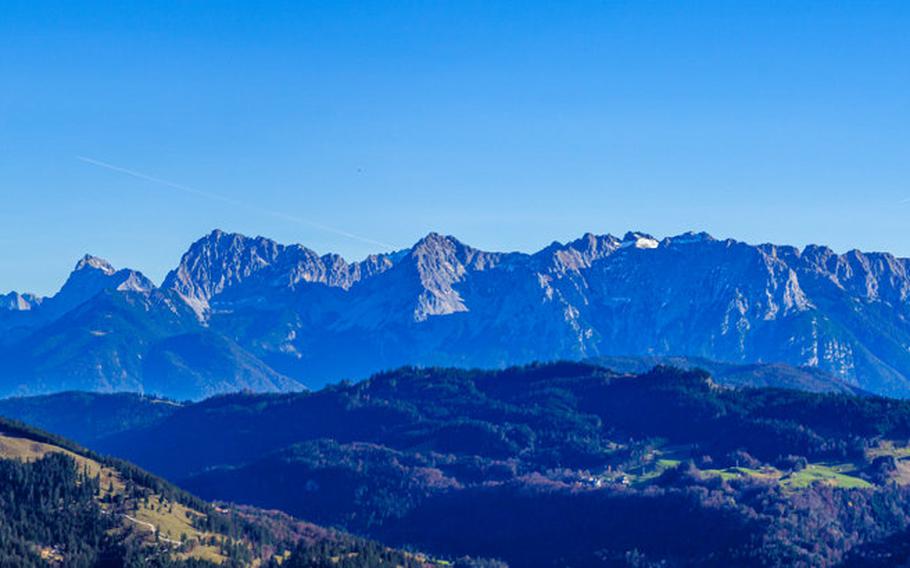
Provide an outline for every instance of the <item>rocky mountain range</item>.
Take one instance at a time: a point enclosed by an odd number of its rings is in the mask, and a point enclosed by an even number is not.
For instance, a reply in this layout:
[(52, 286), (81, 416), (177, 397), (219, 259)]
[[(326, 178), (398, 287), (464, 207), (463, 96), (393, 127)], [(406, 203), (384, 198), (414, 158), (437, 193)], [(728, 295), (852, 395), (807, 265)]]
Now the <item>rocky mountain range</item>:
[(624, 356), (687, 356), (738, 364), (782, 363), (830, 374), (843, 383), (879, 394), (910, 397), (910, 261), (885, 253), (837, 253), (826, 247), (757, 246), (696, 232), (660, 239), (640, 232), (621, 237), (588, 234), (570, 243), (555, 243), (533, 254), (486, 252), (433, 232), (406, 250), (350, 262), (335, 254), (319, 255), (308, 248), (216, 230), (194, 243), (159, 287), (135, 270), (116, 270), (100, 258), (84, 257), (57, 295), (47, 298), (15, 293), (0, 297), (0, 394), (31, 394), (71, 389), (111, 391), (133, 390), (191, 399), (237, 389), (272, 391), (308, 388), (404, 365), (494, 368), (536, 361)]

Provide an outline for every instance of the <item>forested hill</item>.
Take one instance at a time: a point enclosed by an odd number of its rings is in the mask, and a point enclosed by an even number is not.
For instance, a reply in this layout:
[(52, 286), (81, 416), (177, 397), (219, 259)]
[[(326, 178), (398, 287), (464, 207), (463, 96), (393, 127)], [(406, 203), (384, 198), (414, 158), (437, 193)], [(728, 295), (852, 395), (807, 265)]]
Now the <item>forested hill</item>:
[(284, 566), (400, 567), (419, 568), (432, 565), (428, 559), (293, 519), (286, 515), (244, 507), (214, 506), (122, 460), (102, 457), (63, 439), (17, 422), (0, 419), (0, 566), (133, 567), (278, 566), (279, 562)]
[(710, 360), (702, 357), (666, 356), (652, 356), (633, 357), (607, 356), (589, 358), (586, 362), (624, 373), (644, 373), (657, 366), (673, 367), (686, 370), (700, 369), (708, 372), (714, 382), (720, 385), (738, 388), (780, 388), (822, 393), (836, 393), (866, 395), (871, 394), (815, 367), (799, 366), (792, 366), (780, 363), (737, 364)]
[(224, 464), (235, 464), (300, 441), (328, 438), (343, 443), (352, 441), (379, 444), (403, 450), (422, 448), (445, 452), (466, 452), (493, 457), (519, 454), (539, 466), (584, 466), (602, 461), (613, 443), (659, 436), (673, 443), (694, 443), (709, 450), (743, 449), (770, 459), (779, 455), (796, 454), (811, 457), (855, 457), (881, 437), (900, 439), (910, 435), (910, 403), (886, 398), (810, 393), (779, 389), (731, 389), (718, 386), (703, 370), (683, 371), (663, 366), (639, 375), (619, 373), (584, 363), (560, 363), (511, 368), (501, 371), (408, 368), (379, 374), (357, 384), (343, 383), (314, 393), (225, 395), (176, 409), (171, 415), (147, 427), (128, 430), (109, 437), (98, 446), (176, 478)]
[(343, 527), (395, 546), (410, 546), (438, 555), (500, 558), (515, 566), (833, 566), (843, 562), (892, 562), (894, 547), (882, 543), (901, 541), (910, 525), (910, 446), (910, 402), (882, 398), (776, 389), (732, 389), (717, 385), (705, 372), (659, 367), (642, 374), (622, 374), (589, 364), (561, 363), (493, 371), (407, 368), (311, 393), (221, 396), (179, 408), (155, 423), (115, 434), (96, 442), (104, 451), (129, 458), (205, 497), (279, 509), (318, 523)]
[[(54, 394), (0, 399), (0, 415), (16, 419), (91, 446), (101, 444), (102, 440), (126, 431), (154, 425), (181, 409), (195, 403), (133, 393), (98, 393), (78, 391), (69, 391)], [(710, 372), (712, 381), (724, 386), (739, 388), (774, 387), (816, 392), (855, 394), (865, 396), (869, 394), (819, 369), (778, 364), (764, 364), (742, 365), (718, 362), (702, 358), (649, 356), (645, 357), (601, 357), (588, 360), (586, 364), (596, 365), (627, 374), (643, 373), (656, 366), (670, 366), (683, 369), (701, 369)]]
[[(734, 389), (718, 385), (705, 371), (658, 367), (641, 374), (619, 373), (590, 364), (560, 363), (494, 371), (406, 368), (308, 393), (224, 395), (193, 404), (167, 405), (167, 413), (128, 426), (115, 419), (111, 436), (90, 436), (92, 448), (135, 461), (200, 496), (282, 511), (322, 525), (336, 526), (398, 548), (422, 550), (437, 557), (497, 557), (513, 566), (550, 568), (576, 566), (890, 566), (910, 558), (910, 401), (837, 393), (815, 393), (769, 388)], [(117, 399), (138, 412), (157, 409), (157, 401)], [(57, 409), (64, 397), (25, 401), (34, 416), (48, 400)], [(71, 426), (80, 413), (72, 412), (65, 422)], [(94, 399), (89, 408), (107, 405)]]

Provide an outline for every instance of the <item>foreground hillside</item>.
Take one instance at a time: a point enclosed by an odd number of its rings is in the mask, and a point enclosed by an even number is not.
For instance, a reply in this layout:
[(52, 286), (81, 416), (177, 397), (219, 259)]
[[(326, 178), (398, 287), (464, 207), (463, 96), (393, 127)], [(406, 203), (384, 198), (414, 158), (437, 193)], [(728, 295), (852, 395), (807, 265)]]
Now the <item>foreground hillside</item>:
[(302, 246), (215, 231), (192, 244), (160, 287), (129, 268), (117, 270), (101, 259), (85, 257), (58, 293), (48, 299), (15, 293), (0, 299), (0, 394), (38, 394), (68, 390), (137, 391), (182, 400), (241, 390), (276, 392), (321, 387), (327, 383), (405, 365), (499, 368), (538, 361), (622, 356), (685, 356), (745, 365), (770, 362), (817, 369), (862, 390), (893, 396), (910, 396), (910, 261), (882, 253), (836, 253), (825, 247), (758, 246), (691, 233), (658, 240), (644, 234), (588, 235), (567, 243), (555, 243), (533, 254), (480, 251), (450, 237), (432, 233), (405, 250), (350, 262), (334, 254), (320, 255)]
[(439, 555), (499, 558), (514, 566), (780, 566), (891, 565), (910, 548), (910, 402), (871, 397), (774, 389), (731, 389), (718, 386), (703, 372), (660, 367), (640, 375), (622, 374), (588, 364), (564, 363), (487, 371), (407, 368), (311, 393), (223, 396), (176, 408), (165, 417), (93, 441), (96, 447), (136, 462), (205, 497), (277, 509), (322, 524), (342, 527), (394, 546), (408, 546)]
[(249, 566), (323, 566), (366, 567), (380, 566), (418, 568), (430, 565), (427, 559), (295, 520), (283, 514), (246, 507), (215, 507), (125, 462), (98, 456), (69, 442), (18, 423), (0, 420), (0, 566), (154, 566), (158, 567)]

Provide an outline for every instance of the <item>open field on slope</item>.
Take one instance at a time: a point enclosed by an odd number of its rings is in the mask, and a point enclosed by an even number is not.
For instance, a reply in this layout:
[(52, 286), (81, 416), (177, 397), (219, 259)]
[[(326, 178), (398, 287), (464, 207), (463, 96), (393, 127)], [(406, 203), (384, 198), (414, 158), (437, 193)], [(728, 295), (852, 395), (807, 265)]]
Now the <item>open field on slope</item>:
[[(175, 548), (180, 544), (182, 535), (186, 540), (193, 539), (200, 543), (184, 551), (173, 550), (175, 558), (196, 558), (221, 563), (224, 559), (217, 547), (201, 543), (226, 538), (221, 535), (201, 531), (192, 526), (190, 519), (204, 515), (179, 503), (165, 500), (159, 495), (153, 494), (145, 499), (128, 498), (126, 485), (117, 470), (60, 447), (20, 437), (0, 434), (0, 459), (13, 459), (25, 461), (37, 460), (52, 452), (63, 453), (74, 459), (77, 465), (90, 475), (99, 477), (101, 489), (98, 499), (103, 510), (121, 515), (123, 529), (134, 528), (138, 534), (145, 534), (144, 540), (149, 544), (154, 543), (156, 531), (161, 540)], [(117, 506), (113, 504), (119, 497), (120, 502)]]
[(50, 452), (56, 452), (66, 454), (75, 460), (78, 467), (84, 468), (91, 476), (100, 475), (106, 489), (108, 480), (115, 482), (114, 489), (122, 491), (124, 487), (117, 474), (111, 468), (106, 468), (97, 462), (86, 458), (66, 449), (53, 445), (24, 438), (0, 434), (0, 458), (7, 459), (16, 459), (24, 461), (31, 461), (39, 459)]
[(160, 495), (153, 495), (146, 499), (136, 502), (134, 512), (130, 515), (140, 523), (147, 523), (157, 531), (161, 540), (172, 543), (180, 543), (187, 540), (196, 540), (199, 544), (194, 545), (191, 550), (184, 552), (176, 551), (175, 556), (179, 558), (196, 558), (216, 562), (220, 562), (224, 560), (217, 547), (209, 544), (202, 544), (212, 538), (222, 541), (223, 536), (201, 531), (194, 527), (191, 522), (192, 517), (201, 517), (205, 515), (179, 503), (165, 500)]
[[(852, 489), (856, 488), (865, 489), (875, 487), (872, 483), (860, 477), (862, 464), (846, 463), (830, 463), (821, 462), (807, 464), (805, 468), (797, 471), (786, 471), (767, 465), (757, 468), (738, 466), (698, 469), (701, 476), (717, 476), (727, 481), (747, 477), (776, 482), (789, 491), (808, 487), (815, 483), (824, 483), (834, 487)], [(605, 483), (618, 483), (637, 486), (644, 486), (654, 482), (667, 471), (677, 467), (692, 457), (688, 448), (681, 446), (667, 446), (660, 448), (656, 448), (641, 458), (641, 462), (633, 467), (612, 469), (592, 479), (600, 479)], [(874, 456), (887, 455), (896, 455), (898, 460), (898, 469), (891, 479), (901, 484), (910, 484), (910, 448), (894, 446), (890, 441), (869, 452)]]
[(794, 490), (807, 487), (815, 483), (822, 483), (841, 488), (872, 488), (873, 484), (852, 474), (858, 473), (853, 464), (832, 464), (810, 463), (803, 470), (791, 472), (785, 472), (772, 467), (764, 467), (758, 470), (744, 467), (734, 467), (722, 469), (713, 469), (701, 470), (704, 475), (717, 475), (727, 480), (745, 476), (775, 481), (785, 489)]

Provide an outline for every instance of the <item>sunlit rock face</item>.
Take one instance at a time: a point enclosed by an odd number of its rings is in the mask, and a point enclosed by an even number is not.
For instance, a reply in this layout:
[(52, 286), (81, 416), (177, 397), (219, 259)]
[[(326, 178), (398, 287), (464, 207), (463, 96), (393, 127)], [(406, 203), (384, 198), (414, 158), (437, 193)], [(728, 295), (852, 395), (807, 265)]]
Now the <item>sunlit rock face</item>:
[(215, 233), (195, 244), (165, 283), (200, 311), (206, 324), (225, 333), (296, 379), (316, 385), (404, 364), (496, 366), (533, 361), (611, 355), (689, 355), (736, 362), (783, 362), (825, 369), (850, 382), (884, 392), (910, 392), (910, 331), (907, 320), (910, 281), (906, 261), (885, 254), (835, 253), (822, 247), (754, 246), (695, 232), (662, 239), (641, 232), (630, 232), (621, 237), (587, 234), (567, 244), (555, 243), (534, 254), (486, 252), (433, 232), (409, 249), (356, 262), (255, 238)]

